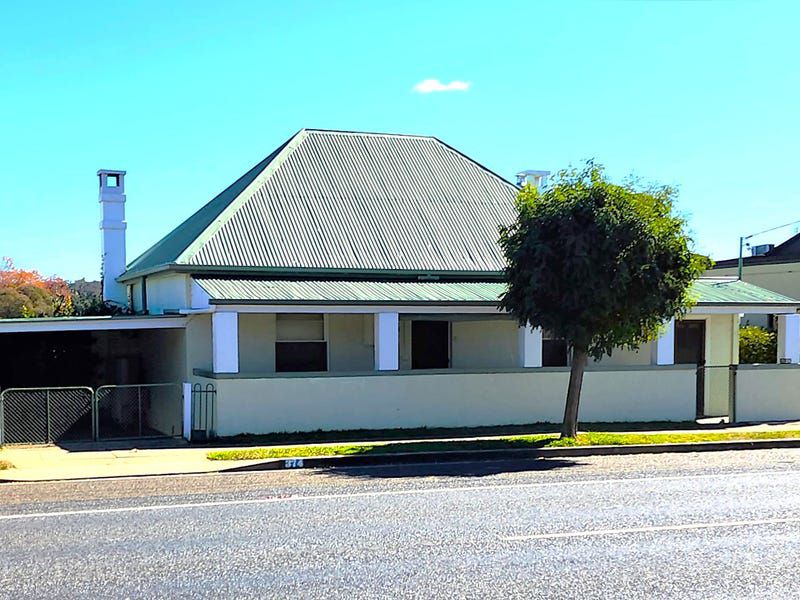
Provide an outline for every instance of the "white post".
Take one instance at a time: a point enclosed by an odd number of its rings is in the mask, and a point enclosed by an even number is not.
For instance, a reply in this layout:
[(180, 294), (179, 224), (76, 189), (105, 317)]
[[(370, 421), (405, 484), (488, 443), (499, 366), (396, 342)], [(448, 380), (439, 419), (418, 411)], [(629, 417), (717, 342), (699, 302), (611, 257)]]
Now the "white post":
[(800, 315), (796, 314), (782, 314), (777, 316), (777, 362), (796, 364), (800, 362)]
[(675, 363), (675, 321), (673, 317), (669, 322), (665, 324), (663, 332), (652, 344), (652, 350), (651, 363), (655, 365), (671, 365)]
[(124, 184), (125, 171), (101, 170), (97, 172), (100, 182), (99, 199), (102, 209), (102, 219), (100, 223), (101, 237), (101, 275), (103, 299), (120, 306), (128, 306), (127, 287), (115, 280), (126, 271), (126, 235), (125, 206), (126, 198)]
[(192, 384), (188, 382), (183, 382), (183, 436), (187, 441), (191, 441), (192, 419)]
[(237, 373), (239, 369), (238, 324), (238, 312), (213, 312), (212, 317), (212, 360), (214, 373)]
[(374, 313), (374, 356), (375, 370), (399, 370), (399, 315), (395, 312), (390, 313)]
[(519, 366), (525, 368), (535, 368), (542, 367), (543, 361), (543, 333), (541, 328), (533, 328), (527, 326), (518, 328), (519, 360)]

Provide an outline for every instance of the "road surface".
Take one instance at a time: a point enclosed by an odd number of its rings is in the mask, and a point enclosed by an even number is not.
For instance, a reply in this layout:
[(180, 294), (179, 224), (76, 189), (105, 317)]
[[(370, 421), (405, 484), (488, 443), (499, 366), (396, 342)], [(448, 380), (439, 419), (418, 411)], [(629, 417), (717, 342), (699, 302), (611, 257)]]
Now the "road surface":
[(800, 449), (675, 455), (606, 457), (310, 471), (294, 471), (108, 480), (104, 481), (0, 485), (0, 598), (84, 597), (387, 598), (764, 598), (797, 597), (800, 579)]

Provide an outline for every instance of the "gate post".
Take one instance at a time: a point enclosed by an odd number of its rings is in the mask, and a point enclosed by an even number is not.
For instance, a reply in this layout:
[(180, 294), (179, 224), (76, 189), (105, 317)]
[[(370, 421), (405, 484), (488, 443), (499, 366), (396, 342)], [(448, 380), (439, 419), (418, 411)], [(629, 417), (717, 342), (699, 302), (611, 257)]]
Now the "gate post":
[(737, 392), (736, 388), (737, 384), (737, 380), (738, 364), (731, 364), (729, 368), (730, 369), (729, 384), (729, 407), (728, 412), (729, 420), (729, 424), (732, 424), (736, 422), (736, 406)]
[(51, 443), (51, 428), (50, 391), (48, 388), (46, 391), (46, 443)]
[(4, 391), (0, 390), (0, 446), (4, 445), (4, 427), (5, 423), (4, 416), (4, 403), (3, 392)]
[(191, 436), (193, 419), (192, 406), (192, 384), (188, 382), (184, 382), (182, 385), (183, 405), (182, 416), (182, 426), (183, 430), (182, 434), (184, 439), (191, 442)]

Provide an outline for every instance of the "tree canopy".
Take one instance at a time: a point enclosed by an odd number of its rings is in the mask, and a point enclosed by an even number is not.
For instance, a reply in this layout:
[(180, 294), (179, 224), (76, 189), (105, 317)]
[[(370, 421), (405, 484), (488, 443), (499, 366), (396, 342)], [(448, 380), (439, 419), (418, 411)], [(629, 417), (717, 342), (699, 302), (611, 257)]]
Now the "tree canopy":
[(665, 186), (643, 187), (633, 180), (620, 185), (607, 180), (602, 167), (590, 161), (583, 168), (562, 170), (542, 193), (531, 185), (524, 186), (517, 198), (518, 217), (514, 223), (501, 229), (500, 243), (508, 264), (504, 272), (508, 286), (500, 304), (523, 324), (542, 328), (567, 341), (572, 353), (572, 367), (563, 434), (573, 437), (576, 432), (578, 403), (585, 364), (589, 356), (598, 359), (619, 347), (638, 349), (642, 343), (655, 338), (666, 320), (683, 315), (693, 302), (689, 294), (690, 284), (711, 264), (708, 259), (693, 253), (685, 220), (674, 212), (675, 189)]
[(68, 283), (59, 277), (44, 277), (34, 270), (28, 271), (16, 267), (10, 258), (5, 257), (0, 264), (0, 318), (67, 316), (74, 314), (73, 299)]

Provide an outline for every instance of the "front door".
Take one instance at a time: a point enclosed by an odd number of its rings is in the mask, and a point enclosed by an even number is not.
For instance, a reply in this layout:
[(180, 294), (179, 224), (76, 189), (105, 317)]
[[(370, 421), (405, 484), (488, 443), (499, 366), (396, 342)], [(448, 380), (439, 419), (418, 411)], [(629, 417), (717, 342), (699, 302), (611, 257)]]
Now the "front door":
[(444, 369), (450, 367), (450, 329), (448, 321), (412, 321), (411, 350), (411, 363), (412, 369)]
[(697, 417), (704, 416), (705, 378), (705, 321), (688, 320), (675, 322), (675, 364), (693, 364), (697, 366), (696, 392), (696, 407)]

